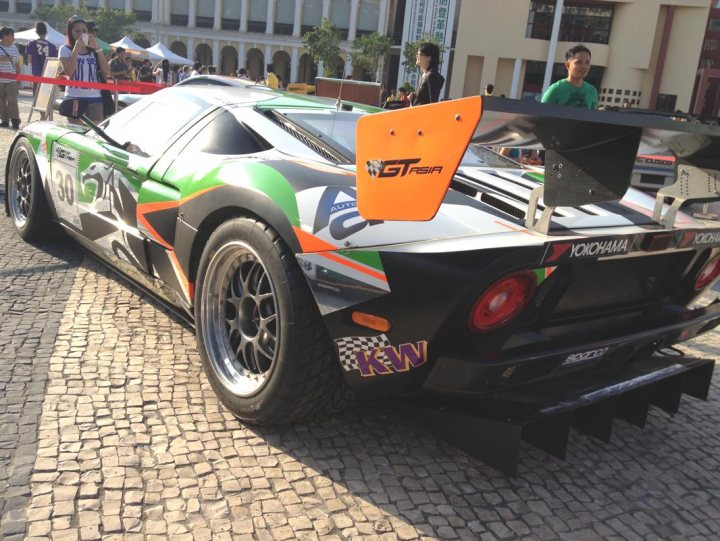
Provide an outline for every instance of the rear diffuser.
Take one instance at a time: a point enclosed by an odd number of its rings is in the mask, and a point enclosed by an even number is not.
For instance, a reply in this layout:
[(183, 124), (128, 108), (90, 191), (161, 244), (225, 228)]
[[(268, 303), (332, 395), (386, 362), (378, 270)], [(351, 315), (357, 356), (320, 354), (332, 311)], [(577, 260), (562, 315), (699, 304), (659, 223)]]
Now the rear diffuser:
[(494, 395), (492, 399), (472, 400), (438, 397), (419, 397), (403, 404), (400, 409), (408, 419), (502, 472), (512, 476), (517, 474), (521, 441), (525, 441), (559, 458), (565, 459), (570, 427), (608, 443), (610, 439), (614, 417), (644, 428), (650, 405), (656, 406), (672, 414), (678, 411), (682, 393), (704, 400), (707, 399), (715, 362), (711, 360), (657, 355), (642, 362), (633, 363), (620, 373), (583, 375), (579, 374), (531, 384)]

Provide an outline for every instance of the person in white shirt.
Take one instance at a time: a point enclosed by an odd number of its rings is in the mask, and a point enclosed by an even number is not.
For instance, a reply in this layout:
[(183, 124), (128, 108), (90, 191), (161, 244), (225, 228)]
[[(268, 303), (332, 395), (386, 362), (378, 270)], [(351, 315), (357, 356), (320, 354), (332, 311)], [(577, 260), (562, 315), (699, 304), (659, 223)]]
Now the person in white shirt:
[[(72, 17), (68, 22), (67, 29), (66, 44), (61, 46), (58, 54), (64, 72), (71, 80), (98, 83), (98, 69), (106, 79), (110, 77), (110, 70), (108, 62), (101, 48), (97, 45), (95, 36), (88, 33), (87, 22), (79, 17)], [(104, 119), (101, 91), (97, 89), (66, 86), (65, 97), (81, 99), (88, 103), (87, 116), (96, 123)]]
[[(0, 127), (8, 128), (11, 122), (14, 129), (19, 128), (20, 123), (18, 103), (18, 81), (12, 79), (0, 77)], [(20, 60), (19, 53), (14, 43), (14, 29), (7, 27), (2, 27), (0, 30), (0, 73), (15, 75), (20, 74)]]

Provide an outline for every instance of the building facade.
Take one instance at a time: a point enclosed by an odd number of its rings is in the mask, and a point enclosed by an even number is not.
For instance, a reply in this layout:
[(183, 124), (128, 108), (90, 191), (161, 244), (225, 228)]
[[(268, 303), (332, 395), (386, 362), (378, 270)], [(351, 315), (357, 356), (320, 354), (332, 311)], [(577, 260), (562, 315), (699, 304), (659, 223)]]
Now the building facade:
[[(354, 73), (350, 55), (351, 44), (356, 37), (375, 32), (386, 34), (392, 0), (216, 0), (212, 2), (201, 0), (84, 0), (85, 7), (118, 9), (136, 13), (136, 29), (147, 36), (147, 40), (137, 40), (138, 44), (146, 47), (160, 41), (177, 54), (200, 62), (206, 65), (215, 65), (221, 73), (229, 74), (241, 67), (247, 68), (252, 78), (264, 78), (267, 64), (273, 63), (275, 71), (285, 83), (311, 82), (315, 75), (324, 75), (323, 65), (317, 66), (303, 48), (302, 35), (327, 18), (339, 29), (342, 37), (343, 69), (328, 75), (341, 76)], [(30, 27), (35, 23), (30, 14), (42, 3), (79, 5), (80, 0), (54, 0), (43, 2), (39, 0), (0, 0), (0, 19), (17, 30)]]
[(720, 112), (720, 0), (713, 0), (708, 19), (696, 79), (691, 112), (708, 117), (717, 117)]
[[(461, 2), (450, 88), (450, 98), (479, 94), (488, 82), (495, 85), (495, 95), (532, 100), (538, 99), (548, 84), (566, 76), (563, 53), (577, 43), (583, 43), (591, 50), (593, 68), (587, 80), (598, 88), (600, 106), (622, 106), (625, 99), (633, 107), (672, 111), (689, 111), (711, 0), (624, 0), (620, 1), (554, 0), (484, 0)], [(563, 5), (556, 39), (552, 39), (557, 4)], [(551, 77), (546, 77), (547, 64), (552, 63)]]

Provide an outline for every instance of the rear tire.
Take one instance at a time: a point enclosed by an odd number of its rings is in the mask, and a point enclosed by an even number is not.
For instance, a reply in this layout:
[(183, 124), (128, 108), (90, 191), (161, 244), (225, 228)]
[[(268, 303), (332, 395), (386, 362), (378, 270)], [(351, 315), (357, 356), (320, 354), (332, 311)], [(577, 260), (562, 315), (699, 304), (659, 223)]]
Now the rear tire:
[(52, 217), (32, 148), (30, 144), (26, 139), (22, 139), (15, 146), (12, 153), (6, 187), (10, 216), (19, 235), (25, 240), (41, 240), (51, 238), (57, 235), (57, 226)]
[(340, 367), (315, 302), (293, 255), (278, 234), (264, 223), (250, 218), (238, 218), (222, 224), (209, 238), (200, 260), (195, 301), (196, 334), (205, 371), (213, 388), (224, 405), (241, 420), (254, 424), (278, 424), (324, 417), (342, 405), (345, 386)]

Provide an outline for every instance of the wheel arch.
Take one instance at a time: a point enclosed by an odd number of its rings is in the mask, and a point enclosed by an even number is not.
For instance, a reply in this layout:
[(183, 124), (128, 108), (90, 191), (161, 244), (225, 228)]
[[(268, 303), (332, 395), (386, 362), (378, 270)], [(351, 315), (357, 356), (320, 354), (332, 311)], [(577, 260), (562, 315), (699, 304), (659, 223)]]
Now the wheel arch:
[[(203, 250), (212, 233), (223, 223), (234, 218), (243, 217), (253, 218), (263, 222), (274, 229), (294, 254), (302, 251), (301, 247), (290, 221), (283, 211), (266, 194), (252, 190), (226, 186), (215, 191), (212, 198), (204, 203), (201, 218), (183, 222), (182, 217), (180, 223), (191, 227), (179, 230), (177, 249), (179, 261), (187, 271), (188, 282), (195, 283)], [(180, 208), (181, 217), (184, 209)]]
[[(8, 150), (5, 166), (5, 190), (4, 205), (6, 216), (10, 215), (9, 199), (8, 194), (10, 193), (9, 178), (10, 174), (11, 158), (15, 148), (22, 140), (28, 138), (21, 132), (18, 133), (13, 140)], [(34, 152), (33, 154), (33, 159), (35, 159)]]

